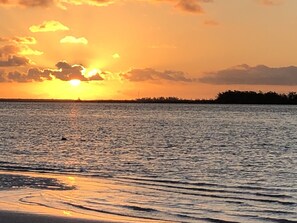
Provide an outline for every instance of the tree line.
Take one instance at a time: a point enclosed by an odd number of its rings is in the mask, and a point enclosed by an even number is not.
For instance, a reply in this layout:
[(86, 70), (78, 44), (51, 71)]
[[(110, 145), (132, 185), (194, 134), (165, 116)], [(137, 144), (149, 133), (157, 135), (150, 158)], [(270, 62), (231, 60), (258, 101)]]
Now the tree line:
[(183, 99), (176, 97), (156, 97), (140, 98), (135, 100), (135, 102), (146, 103), (200, 103), (223, 104), (297, 104), (297, 92), (291, 92), (287, 94), (281, 94), (274, 92), (268, 92), (264, 93), (260, 91), (259, 92), (251, 91), (233, 91), (229, 90), (224, 92), (219, 93), (215, 99)]

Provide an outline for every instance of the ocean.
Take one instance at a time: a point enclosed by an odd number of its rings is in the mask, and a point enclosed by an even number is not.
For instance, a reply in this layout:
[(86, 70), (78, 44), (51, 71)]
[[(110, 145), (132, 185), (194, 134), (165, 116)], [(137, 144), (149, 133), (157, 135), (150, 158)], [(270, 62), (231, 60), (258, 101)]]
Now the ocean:
[[(108, 103), (0, 102), (0, 170), (5, 171), (0, 176), (0, 197), (5, 192), (23, 190), (38, 191), (38, 196), (20, 196), (15, 202), (28, 206), (32, 205), (70, 211), (94, 216), (102, 213), (106, 218), (119, 219), (123, 218), (127, 222), (297, 222), (297, 107), (282, 105), (225, 105), (183, 104), (146, 104)], [(69, 182), (61, 182), (45, 176), (50, 175), (72, 176)], [(90, 182), (88, 187), (72, 181), (76, 176)], [(29, 173), (39, 173), (38, 177), (32, 177)]]

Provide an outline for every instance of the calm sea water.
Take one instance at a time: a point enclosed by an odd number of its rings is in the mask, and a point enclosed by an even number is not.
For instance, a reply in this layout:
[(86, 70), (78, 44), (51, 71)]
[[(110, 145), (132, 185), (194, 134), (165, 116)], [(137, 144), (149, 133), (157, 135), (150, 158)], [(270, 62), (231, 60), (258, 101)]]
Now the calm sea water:
[[(63, 103), (14, 103), (0, 102), (0, 170), (14, 170), (78, 174), (100, 179), (111, 179), (119, 185), (125, 185), (124, 189), (116, 192), (118, 197), (129, 194), (120, 203), (112, 202), (111, 194), (103, 199), (89, 197), (68, 204), (74, 207), (96, 212), (110, 212), (115, 215), (130, 216), (141, 219), (167, 220), (171, 222), (297, 222), (297, 106), (220, 105), (154, 104), (111, 104)], [(0, 187), (6, 189), (5, 179), (1, 179)]]

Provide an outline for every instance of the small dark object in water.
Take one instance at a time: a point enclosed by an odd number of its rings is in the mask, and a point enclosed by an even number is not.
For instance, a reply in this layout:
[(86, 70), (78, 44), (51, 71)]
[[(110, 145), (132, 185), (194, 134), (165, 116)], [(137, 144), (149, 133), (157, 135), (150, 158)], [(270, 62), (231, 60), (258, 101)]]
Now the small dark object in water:
[(68, 139), (64, 137), (61, 138), (62, 141), (66, 141)]
[(86, 169), (82, 167), (81, 167), (79, 171), (82, 172), (86, 172)]

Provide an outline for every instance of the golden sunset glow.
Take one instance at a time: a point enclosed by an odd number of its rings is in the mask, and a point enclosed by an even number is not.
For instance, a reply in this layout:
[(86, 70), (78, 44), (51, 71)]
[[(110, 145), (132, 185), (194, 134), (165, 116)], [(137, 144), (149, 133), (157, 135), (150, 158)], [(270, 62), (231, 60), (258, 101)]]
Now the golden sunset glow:
[[(253, 90), (289, 92), (297, 90), (297, 79), (295, 75), (297, 71), (297, 50), (294, 38), (297, 34), (295, 20), (296, 1), (282, 0), (263, 1), (259, 0), (202, 1), (188, 0), (156, 1), (152, 0), (136, 1), (41, 1), (32, 4), (27, 1), (8, 1), (0, 2), (0, 19), (7, 22), (2, 24), (0, 39), (0, 97), (7, 98), (40, 98), (65, 97), (76, 98), (79, 93), (86, 99), (102, 99), (108, 96), (112, 99), (132, 99), (140, 96), (145, 97), (174, 96), (184, 98), (213, 98), (222, 90)], [(84, 88), (87, 93), (78, 92), (79, 88), (68, 94), (57, 95), (56, 89), (60, 87), (56, 80), (68, 83), (73, 87)], [(49, 86), (46, 91), (40, 90), (39, 85)], [(60, 92), (67, 92), (67, 83), (65, 86)], [(83, 84), (72, 80), (82, 80)], [(36, 91), (32, 92), (32, 85)]]
[(76, 87), (80, 85), (81, 81), (77, 79), (72, 79), (74, 80), (70, 80), (69, 83), (74, 87)]
[(103, 72), (99, 69), (95, 69), (97, 68), (93, 69), (90, 69), (92, 70), (88, 71), (86, 76), (88, 77), (92, 77), (98, 74), (101, 74)]

